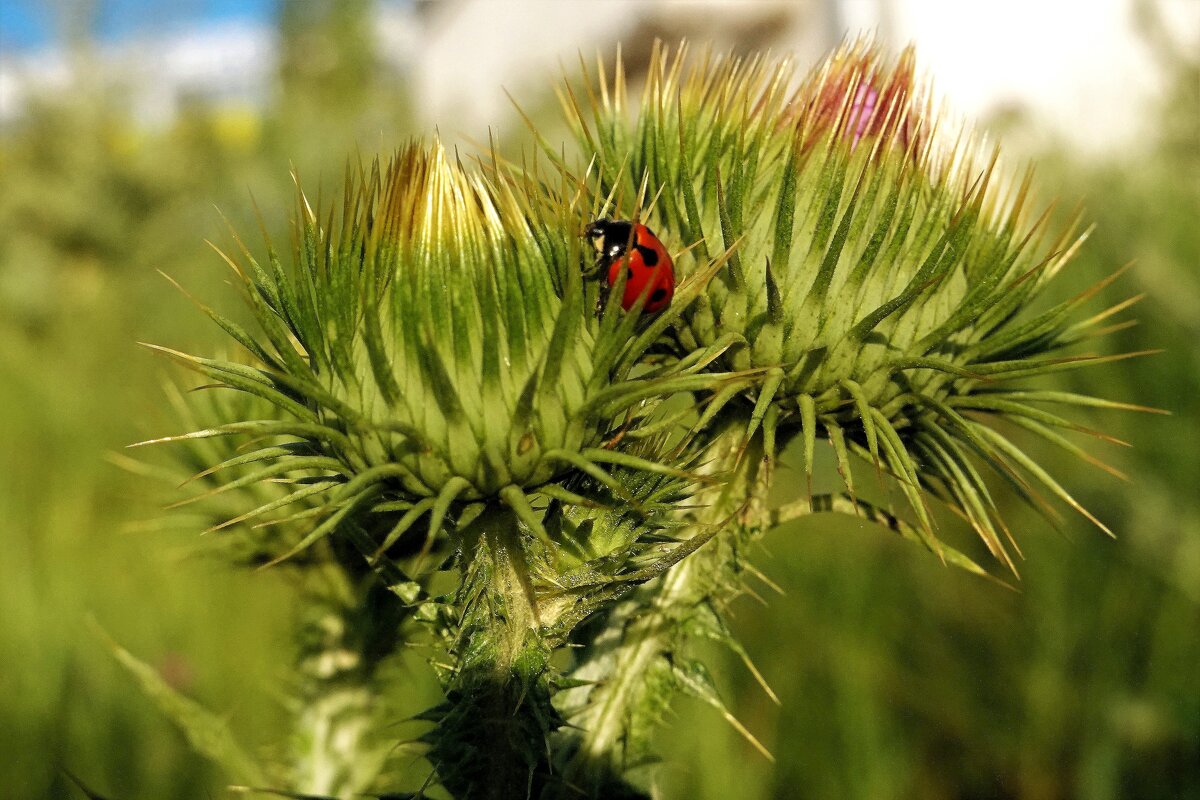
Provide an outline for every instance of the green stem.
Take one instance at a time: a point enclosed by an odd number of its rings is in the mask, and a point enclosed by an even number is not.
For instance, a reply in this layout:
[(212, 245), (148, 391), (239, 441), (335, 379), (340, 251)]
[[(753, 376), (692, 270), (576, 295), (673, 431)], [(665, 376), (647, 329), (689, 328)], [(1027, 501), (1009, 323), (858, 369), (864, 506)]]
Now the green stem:
[(549, 700), (548, 672), (549, 649), (541, 638), (539, 612), (516, 519), (508, 511), (485, 511), (464, 533), (463, 579), (455, 607), (464, 610), (453, 649), (458, 665), (445, 679), (446, 702), (435, 711), (437, 724), (429, 737), (432, 746), (429, 755), (445, 788), (459, 800), (507, 800), (539, 796), (550, 778), (546, 738), (560, 724)]
[(352, 576), (339, 565), (328, 564), (310, 589), (305, 619), (300, 628), (301, 650), (297, 665), (300, 687), (294, 702), (295, 709), (292, 787), (298, 791), (325, 797), (352, 798), (372, 789), (387, 760), (391, 743), (379, 734), (385, 720), (380, 700), (382, 693), (377, 674), (380, 661), (394, 651), (399, 642), (399, 628), (408, 610), (370, 574)]

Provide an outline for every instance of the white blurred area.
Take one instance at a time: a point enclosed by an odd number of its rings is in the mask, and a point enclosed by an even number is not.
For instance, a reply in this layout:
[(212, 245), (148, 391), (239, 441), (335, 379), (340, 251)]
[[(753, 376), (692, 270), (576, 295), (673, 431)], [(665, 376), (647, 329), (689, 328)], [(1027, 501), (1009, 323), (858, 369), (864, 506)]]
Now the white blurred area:
[[(1138, 32), (1136, 9), (1152, 8), (1176, 47), (1200, 54), (1200, 0), (785, 0), (412, 0), (381, 5), (376, 16), (376, 45), (385, 64), (410, 80), (423, 126), (454, 136), (512, 123), (512, 110), (504, 90), (524, 99), (548, 88), (562, 66), (576, 66), (580, 53), (610, 52), (620, 41), (631, 58), (643, 58), (654, 36), (673, 43), (683, 36), (698, 44), (711, 41), (719, 48), (763, 48), (794, 54), (801, 65), (813, 62), (846, 36), (868, 31), (894, 49), (915, 42), (920, 65), (956, 113), (983, 120), (1017, 116), (1084, 151), (1103, 152), (1136, 145), (1147, 109), (1163, 91), (1155, 50)], [(252, 105), (268, 95), (275, 74), (276, 36), (268, 24), (229, 23), (103, 46), (95, 58), (101, 68), (119, 76), (129, 88), (134, 110), (148, 125), (169, 121), (185, 98)], [(0, 54), (0, 123), (18, 119), (30, 93), (58, 89), (71, 79), (70, 60), (59, 50), (22, 54)]]
[[(968, 0), (896, 0), (888, 37), (895, 42), (915, 41), (920, 62), (955, 109), (971, 118), (984, 119), (1009, 110), (1024, 111), (1063, 139), (1088, 150), (1108, 150), (1130, 144), (1144, 133), (1145, 107), (1160, 98), (1163, 90), (1160, 59), (1137, 30), (1136, 4), (1127, 0), (1009, 0), (1005, 2), (972, 2)], [(1193, 58), (1200, 57), (1200, 0), (1162, 0), (1152, 5), (1177, 46), (1189, 48)], [(847, 4), (866, 13), (879, 3), (863, 0)]]
[[(1131, 145), (1142, 132), (1143, 111), (1161, 95), (1161, 65), (1137, 25), (1135, 0), (732, 0), (610, 0), (601, 3), (564, 0), (469, 0), (432, 4), (436, 21), (421, 45), (428, 62), (418, 68), (422, 103), (434, 119), (458, 119), (474, 128), (495, 120), (506, 110), (502, 86), (521, 97), (527, 87), (545, 86), (556, 63), (575, 64), (578, 54), (621, 41), (644, 46), (652, 34), (673, 42), (680, 37), (745, 50), (747, 44), (793, 53), (802, 64), (811, 63), (848, 36), (869, 31), (895, 50), (915, 42), (920, 66), (931, 77), (953, 112), (977, 119), (1023, 113), (1061, 139), (1086, 150), (1103, 151)], [(1158, 0), (1141, 5), (1155, 13), (1176, 44), (1200, 56), (1200, 0)]]

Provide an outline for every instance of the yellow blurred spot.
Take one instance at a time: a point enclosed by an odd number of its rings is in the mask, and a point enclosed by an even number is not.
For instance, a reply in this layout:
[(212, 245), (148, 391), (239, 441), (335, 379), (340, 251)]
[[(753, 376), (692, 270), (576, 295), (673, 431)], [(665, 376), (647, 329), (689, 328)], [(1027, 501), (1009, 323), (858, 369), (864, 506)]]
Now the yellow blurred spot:
[(213, 115), (212, 128), (215, 137), (220, 144), (232, 150), (248, 151), (256, 147), (261, 137), (262, 124), (260, 115), (248, 107), (232, 107), (219, 110)]
[(117, 156), (129, 156), (134, 154), (145, 144), (147, 137), (144, 131), (130, 124), (120, 123), (110, 127), (106, 143), (112, 155)]

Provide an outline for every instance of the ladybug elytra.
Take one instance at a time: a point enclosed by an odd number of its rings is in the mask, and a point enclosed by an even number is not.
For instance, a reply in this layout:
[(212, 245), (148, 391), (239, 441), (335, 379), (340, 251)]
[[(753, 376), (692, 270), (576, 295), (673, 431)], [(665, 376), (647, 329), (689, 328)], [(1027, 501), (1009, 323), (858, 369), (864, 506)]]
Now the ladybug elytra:
[(641, 296), (646, 294), (642, 312), (653, 314), (663, 310), (670, 304), (675, 288), (673, 262), (665, 247), (655, 234), (643, 224), (620, 220), (601, 219), (590, 223), (584, 234), (592, 243), (597, 253), (598, 266), (607, 269), (606, 282), (610, 288), (616, 285), (622, 268), (628, 271), (621, 303), (623, 309), (630, 310)]

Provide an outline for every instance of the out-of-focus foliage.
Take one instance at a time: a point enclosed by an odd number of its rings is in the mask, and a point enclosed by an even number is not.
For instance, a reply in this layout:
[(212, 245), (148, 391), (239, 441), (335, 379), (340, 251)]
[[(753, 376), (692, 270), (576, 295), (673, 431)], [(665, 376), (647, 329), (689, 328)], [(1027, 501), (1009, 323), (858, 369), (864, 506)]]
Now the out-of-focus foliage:
[[(85, 78), (62, 96), (43, 98), (0, 134), (0, 624), (0, 797), (46, 799), (79, 796), (58, 769), (67, 768), (112, 800), (221, 798), (219, 779), (145, 698), (84, 624), (88, 614), (177, 688), (218, 711), (250, 750), (282, 738), (287, 719), (276, 698), (289, 662), (288, 611), (278, 576), (245, 574), (193, 558), (196, 530), (130, 524), (158, 516), (159, 497), (145, 497), (146, 481), (113, 468), (104, 455), (170, 423), (159, 410), (161, 361), (134, 348), (133, 339), (194, 343), (208, 351), (222, 338), (154, 273), (160, 268), (206, 300), (221, 295), (222, 267), (201, 241), (224, 237), (215, 204), (243, 231), (255, 226), (248, 188), (266, 210), (288, 206), (286, 173), (293, 162), (309, 184), (334, 185), (348, 153), (392, 149), (408, 134), (403, 91), (376, 67), (361, 35), (364, 3), (287, 3), (280, 90), (262, 111), (194, 106), (162, 130), (147, 130), (130, 116), (120, 92)], [(1119, 534), (1112, 542), (1067, 519), (1062, 537), (1022, 509), (1004, 509), (1012, 525), (1028, 529), (1018, 593), (939, 567), (925, 555), (855, 523), (833, 528), (821, 516), (773, 534), (757, 563), (788, 591), (764, 609), (749, 597), (738, 605), (737, 632), (784, 704), (777, 710), (737, 662), (727, 664), (729, 705), (778, 758), (773, 768), (709, 709), (681, 703), (663, 777), (665, 797), (758, 798), (1186, 797), (1200, 790), (1200, 505), (1194, 498), (1200, 478), (1200, 357), (1194, 343), (1200, 334), (1200, 102), (1196, 64), (1176, 64), (1175, 87), (1143, 148), (1099, 164), (1081, 163), (1065, 150), (1043, 164), (1042, 179), (1068, 201), (1083, 195), (1098, 228), (1071, 268), (1082, 288), (1131, 258), (1139, 261), (1105, 299), (1148, 293), (1136, 315), (1143, 323), (1104, 340), (1113, 353), (1163, 347), (1168, 352), (1058, 379), (1051, 386), (1167, 407), (1175, 416), (1096, 415), (1094, 425), (1137, 446), (1104, 453), (1131, 476), (1131, 485), (1062, 461), (1054, 471), (1076, 470), (1067, 486)], [(434, 700), (434, 678), (421, 666), (405, 678), (413, 693), (397, 704), (420, 710)]]
[[(226, 565), (194, 557), (199, 527), (184, 528), (182, 517), (160, 525), (161, 505), (178, 496), (147, 496), (155, 483), (115, 467), (106, 456), (174, 422), (162, 401), (163, 362), (134, 343), (165, 338), (210, 349), (223, 336), (155, 271), (162, 270), (207, 302), (229, 295), (223, 266), (203, 241), (227, 242), (222, 213), (240, 230), (255, 231), (254, 203), (276, 210), (292, 202), (288, 173), (293, 166), (312, 187), (337, 183), (349, 154), (393, 149), (410, 135), (407, 97), (360, 33), (369, 25), (370, 4), (297, 3), (282, 41), (278, 82), (263, 109), (192, 102), (164, 127), (137, 120), (128, 98), (86, 46), (73, 54), (73, 85), (59, 93), (42, 95), (0, 131), (0, 467), (6, 477), (0, 492), (0, 751), (0, 797), (65, 798), (80, 796), (60, 770), (68, 769), (101, 795), (114, 798), (204, 798), (221, 794), (219, 777), (145, 697), (85, 622), (91, 615), (124, 646), (157, 669), (168, 684), (214, 708), (250, 749), (286, 739), (285, 683), (292, 658), (288, 593), (279, 576), (231, 572)], [(433, 677), (422, 672), (406, 679), (417, 697), (432, 701)], [(287, 242), (289, 230), (278, 226), (272, 237)]]

